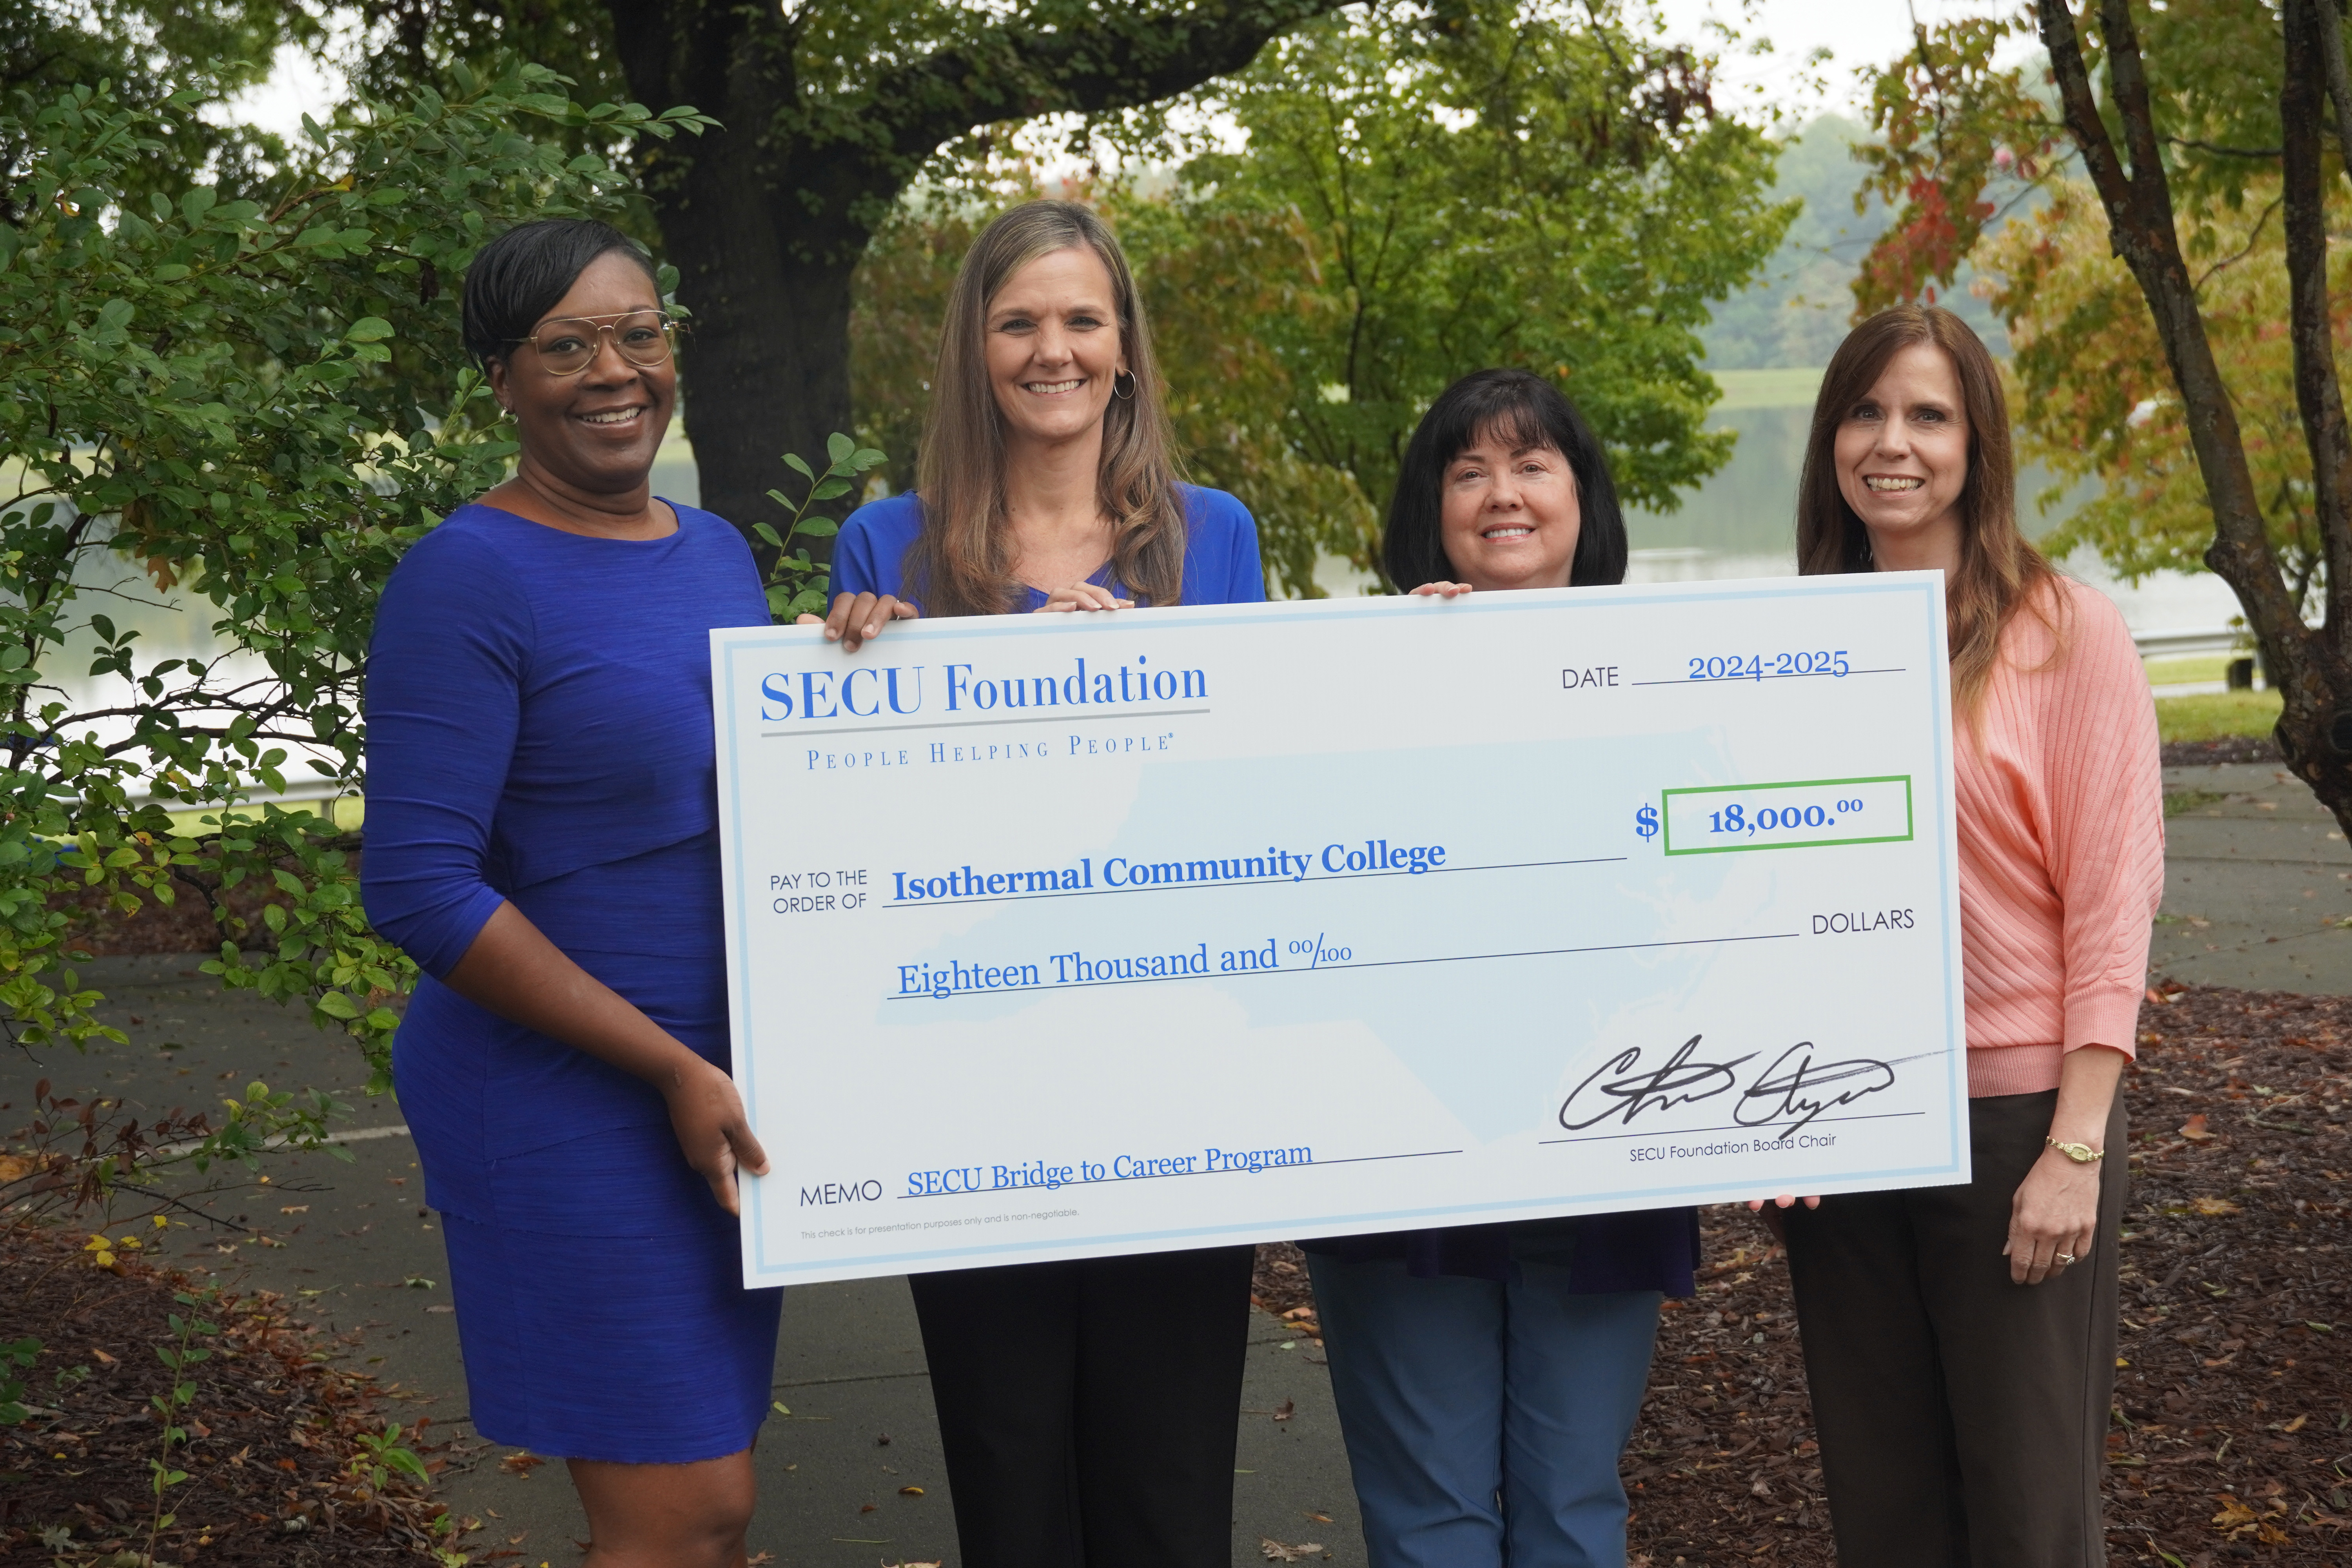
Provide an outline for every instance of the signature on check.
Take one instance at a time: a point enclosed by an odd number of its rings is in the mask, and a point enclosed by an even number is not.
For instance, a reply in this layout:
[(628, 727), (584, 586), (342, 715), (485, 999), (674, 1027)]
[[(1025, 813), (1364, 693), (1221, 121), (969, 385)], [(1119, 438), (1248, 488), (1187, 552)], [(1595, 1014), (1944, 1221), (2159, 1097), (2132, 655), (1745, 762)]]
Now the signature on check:
[(1741, 1070), (1763, 1056), (1756, 1051), (1717, 1063), (1697, 1057), (1703, 1037), (1696, 1034), (1656, 1065), (1644, 1065), (1643, 1047), (1629, 1047), (1605, 1061), (1571, 1092), (1558, 1112), (1560, 1126), (1577, 1131), (1612, 1121), (1627, 1127), (1676, 1108), (1736, 1094), (1728, 1108), (1733, 1120), (1743, 1127), (1789, 1122), (1784, 1134), (1792, 1134), (1826, 1111), (1890, 1088), (1896, 1079), (1893, 1064), (1868, 1058), (1817, 1063), (1810, 1040), (1792, 1045), (1744, 1081)]

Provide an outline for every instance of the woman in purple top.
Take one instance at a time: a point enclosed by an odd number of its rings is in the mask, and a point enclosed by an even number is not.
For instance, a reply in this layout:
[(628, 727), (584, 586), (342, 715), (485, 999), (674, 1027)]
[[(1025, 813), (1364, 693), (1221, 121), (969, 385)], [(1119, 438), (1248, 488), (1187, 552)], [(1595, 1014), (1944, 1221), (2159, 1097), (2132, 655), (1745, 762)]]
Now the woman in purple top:
[[(1617, 1465), (1643, 1395), (1662, 1296), (1692, 1294), (1698, 1244), (1695, 1209), (1685, 1208), (1305, 1242), (1372, 1568), (1623, 1568), (1628, 1513)], [(1486, 370), (1461, 379), (1437, 398), (1410, 440), (1391, 505), (1384, 548), (1391, 578), (1413, 594), (1446, 600), (1467, 592), (1618, 584), (1628, 558), (1625, 530), (1601, 447), (1573, 407), (1550, 383), (1519, 370)]]
[[(1135, 606), (1261, 602), (1265, 590), (1252, 518), (1232, 496), (1180, 483), (1140, 302), (1117, 241), (1089, 209), (1040, 200), (1002, 216), (975, 242), (959, 272), (943, 331), (916, 491), (862, 507), (844, 523), (834, 556), (836, 598), (825, 631), (852, 648), (916, 606), (930, 616), (1042, 612), (1131, 612)], [(1254, 1249), (1225, 1246), (1141, 1256), (924, 1273), (910, 1281), (923, 1332), (965, 1568), (1228, 1567), (1231, 1551), (1233, 1476)]]

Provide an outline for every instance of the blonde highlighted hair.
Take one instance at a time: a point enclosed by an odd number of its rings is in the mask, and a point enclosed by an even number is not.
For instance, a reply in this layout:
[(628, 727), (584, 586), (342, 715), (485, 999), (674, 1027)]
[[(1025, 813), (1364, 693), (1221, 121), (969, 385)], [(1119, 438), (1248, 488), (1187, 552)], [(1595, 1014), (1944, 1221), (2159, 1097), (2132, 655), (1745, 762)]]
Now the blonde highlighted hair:
[(1112, 576), (1141, 603), (1168, 605), (1181, 600), (1186, 538), (1173, 443), (1140, 300), (1124, 254), (1106, 224), (1090, 208), (1067, 201), (1036, 200), (1013, 208), (995, 219), (975, 240), (960, 267), (943, 325), (917, 476), (924, 522), (907, 557), (910, 591), (931, 616), (1003, 613), (1020, 607), (1024, 589), (1014, 578), (1003, 489), (1004, 448), (1001, 418), (987, 365), (987, 312), (992, 300), (1015, 272), (1041, 257), (1069, 248), (1090, 248), (1109, 274), (1121, 349), (1133, 383), (1132, 395), (1114, 395), (1106, 410), (1097, 484), (1099, 506), (1113, 526)]
[(1854, 328), (1832, 355), (1817, 396), (1800, 481), (1797, 528), (1801, 575), (1873, 571), (1868, 531), (1842, 494), (1834, 451), (1838, 429), (1869, 394), (1891, 359), (1906, 348), (1927, 344), (1941, 351), (1954, 367), (1969, 435), (1968, 476), (1958, 501), (1961, 528), (1959, 563), (1947, 584), (1948, 644), (1956, 710), (1963, 716), (1973, 712), (1999, 661), (2002, 633), (2021, 608), (2034, 614), (2053, 634), (2053, 652), (2061, 645), (2064, 603), (2055, 570), (2022, 533), (2016, 516), (2014, 457), (2005, 398), (1997, 366), (1979, 337), (1959, 317), (1937, 306), (1902, 305), (1882, 310)]

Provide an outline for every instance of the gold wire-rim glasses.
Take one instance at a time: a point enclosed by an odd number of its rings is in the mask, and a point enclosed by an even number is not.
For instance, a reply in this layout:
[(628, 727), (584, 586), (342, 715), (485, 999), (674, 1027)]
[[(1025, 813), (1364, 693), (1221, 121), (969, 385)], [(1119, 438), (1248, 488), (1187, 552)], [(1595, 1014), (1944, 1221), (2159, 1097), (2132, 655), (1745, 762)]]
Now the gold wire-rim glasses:
[(530, 336), (509, 341), (533, 346), (546, 373), (561, 378), (583, 374), (596, 360), (607, 337), (625, 362), (644, 369), (666, 363), (672, 356), (677, 322), (662, 310), (640, 310), (594, 317), (565, 318), (545, 322)]

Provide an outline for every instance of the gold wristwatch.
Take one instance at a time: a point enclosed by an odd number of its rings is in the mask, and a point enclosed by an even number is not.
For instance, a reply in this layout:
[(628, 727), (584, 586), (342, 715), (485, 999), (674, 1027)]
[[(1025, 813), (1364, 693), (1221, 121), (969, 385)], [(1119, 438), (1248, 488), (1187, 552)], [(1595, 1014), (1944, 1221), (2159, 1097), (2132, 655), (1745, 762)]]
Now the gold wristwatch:
[(2056, 1150), (2078, 1164), (2087, 1164), (2103, 1159), (2105, 1152), (2094, 1150), (2085, 1144), (2077, 1142), (2064, 1142), (2048, 1137), (2045, 1141), (2049, 1147)]

